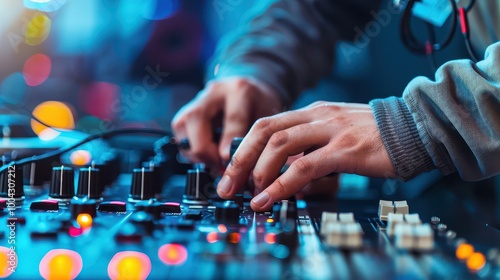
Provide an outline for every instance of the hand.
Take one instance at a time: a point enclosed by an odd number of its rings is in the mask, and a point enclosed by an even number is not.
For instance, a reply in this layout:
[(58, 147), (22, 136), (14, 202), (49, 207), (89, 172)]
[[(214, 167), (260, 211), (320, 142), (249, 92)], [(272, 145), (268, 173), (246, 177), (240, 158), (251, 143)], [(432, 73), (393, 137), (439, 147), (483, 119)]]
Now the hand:
[[(249, 78), (239, 77), (233, 77), (209, 82), (206, 86), (191, 102), (186, 105), (177, 113), (172, 122), (172, 128), (176, 139), (189, 138), (190, 149), (181, 151), (191, 162), (203, 162), (216, 170), (220, 170), (223, 165), (222, 161), (228, 161), (231, 141), (235, 137), (243, 137), (256, 119), (281, 112), (283, 105), (277, 94), (263, 83)], [(220, 144), (214, 143), (213, 135), (217, 120), (222, 116), (222, 130)]]
[[(290, 197), (310, 182), (333, 172), (338, 173), (353, 173), (367, 176), (380, 177), (395, 177), (395, 170), (383, 144), (371, 109), (368, 105), (324, 102), (316, 102), (304, 108), (260, 119), (256, 122), (246, 136), (232, 159), (217, 188), (219, 196), (223, 198), (230, 198), (238, 192), (252, 172), (253, 181), (258, 195), (251, 200), (251, 207), (256, 211), (262, 211), (272, 208), (273, 202)], [(285, 173), (279, 176), (279, 171), (289, 156), (296, 155), (303, 152), (304, 156), (294, 161)]]

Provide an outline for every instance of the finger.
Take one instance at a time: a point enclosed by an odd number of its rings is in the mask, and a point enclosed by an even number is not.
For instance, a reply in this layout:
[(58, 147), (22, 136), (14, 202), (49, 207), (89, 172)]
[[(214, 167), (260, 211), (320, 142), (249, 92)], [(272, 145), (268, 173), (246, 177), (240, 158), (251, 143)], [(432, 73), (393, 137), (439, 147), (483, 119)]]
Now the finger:
[(321, 147), (327, 144), (329, 140), (329, 135), (324, 128), (324, 122), (312, 122), (298, 125), (282, 131), (279, 131), (273, 134), (257, 162), (253, 171), (253, 176), (257, 192), (261, 191), (273, 182), (277, 178), (282, 167), (286, 162), (289, 156), (293, 156), (316, 147)]
[(328, 161), (325, 155), (326, 151), (322, 148), (312, 152), (293, 162), (285, 173), (284, 173), (279, 177), (268, 187), (258, 195), (252, 199), (251, 206), (254, 211), (263, 211), (271, 208), (274, 202), (291, 197), (306, 185), (313, 180), (326, 175), (330, 173), (332, 168), (335, 169), (336, 166), (328, 165)]
[[(241, 97), (252, 93), (237, 94), (239, 95), (234, 94), (227, 97), (225, 104), (225, 110), (223, 120), (223, 130), (221, 140), (219, 146), (219, 153), (222, 159), (229, 162), (230, 146), (234, 137), (243, 137), (249, 129), (251, 120), (251, 112), (250, 110), (252, 101)], [(243, 90), (251, 90), (247, 88)]]
[(242, 188), (250, 174), (269, 139), (274, 132), (288, 128), (308, 121), (309, 117), (306, 111), (302, 110), (298, 110), (279, 114), (274, 116), (259, 119), (252, 127), (240, 145), (237, 151), (233, 156), (217, 188), (219, 196), (223, 198), (230, 198)]

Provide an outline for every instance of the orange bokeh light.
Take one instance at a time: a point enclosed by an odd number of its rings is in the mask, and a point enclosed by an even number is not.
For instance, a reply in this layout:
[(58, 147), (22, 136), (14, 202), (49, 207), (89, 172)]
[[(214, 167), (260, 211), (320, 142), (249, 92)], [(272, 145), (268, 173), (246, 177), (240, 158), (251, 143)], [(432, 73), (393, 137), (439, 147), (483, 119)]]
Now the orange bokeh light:
[(143, 253), (132, 251), (124, 251), (118, 253), (114, 255), (110, 262), (108, 266), (108, 275), (112, 280), (119, 279), (137, 279), (139, 280), (147, 278), (151, 271), (151, 262), (148, 256)]
[(166, 244), (162, 246), (161, 246), (158, 251), (158, 256), (162, 262), (168, 265), (180, 265), (184, 263), (187, 259), (188, 255), (187, 249), (182, 245), (180, 244)]
[(42, 259), (39, 266), (40, 275), (45, 279), (75, 279), (79, 274), (83, 268), (83, 264), (81, 256), (77, 252), (65, 249), (55, 249), (48, 252)]

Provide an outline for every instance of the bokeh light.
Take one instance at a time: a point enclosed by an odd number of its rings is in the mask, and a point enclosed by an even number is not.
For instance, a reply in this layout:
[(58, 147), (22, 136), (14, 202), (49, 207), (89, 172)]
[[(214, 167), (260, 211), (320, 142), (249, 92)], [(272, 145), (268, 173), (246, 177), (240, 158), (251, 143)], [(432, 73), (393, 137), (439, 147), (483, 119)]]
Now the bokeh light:
[(91, 162), (92, 158), (92, 156), (90, 152), (86, 150), (74, 150), (70, 155), (70, 159), (72, 164), (79, 166), (84, 166)]
[(469, 269), (473, 271), (478, 271), (482, 269), (484, 267), (486, 263), (486, 259), (484, 255), (483, 254), (479, 252), (474, 252), (476, 253), (471, 254), (468, 259), (467, 258), (466, 264), (468, 268)]
[(142, 253), (133, 251), (124, 251), (118, 253), (114, 255), (110, 262), (108, 266), (108, 275), (112, 280), (117, 279), (146, 279), (151, 271), (151, 262), (148, 256)]
[(77, 216), (76, 220), (78, 224), (83, 230), (88, 229), (91, 227), (92, 227), (93, 221), (93, 219), (91, 215), (87, 213), (82, 213)]
[[(74, 129), (74, 119), (72, 111), (69, 106), (61, 102), (53, 101), (47, 101), (38, 105), (33, 111), (33, 115), (46, 124), (52, 127), (60, 129)], [(56, 137), (61, 133), (44, 125), (33, 119), (32, 118), (31, 123), (32, 129), (36, 135), (38, 135), (40, 139), (47, 140), (52, 139)]]
[(39, 265), (39, 271), (41, 276), (45, 279), (74, 279), (78, 276), (81, 271), (83, 266), (83, 262), (81, 256), (77, 252), (65, 249), (53, 249), (46, 254), (42, 259)]
[(168, 265), (181, 265), (187, 260), (188, 254), (187, 250), (183, 245), (179, 244), (165, 244), (159, 248), (158, 253), (159, 259), (164, 263)]
[(26, 44), (33, 46), (39, 45), (46, 40), (50, 32), (51, 26), (51, 20), (44, 13), (40, 13), (36, 12), (26, 26), (24, 32)]
[(37, 86), (41, 84), (49, 77), (51, 70), (51, 59), (47, 56), (43, 54), (35, 54), (26, 60), (23, 68), (23, 72), (24, 78), (27, 84), (31, 86)]
[(14, 251), (6, 247), (0, 246), (0, 278), (6, 278), (12, 274), (15, 270), (17, 267), (18, 262), (17, 255)]
[(7, 103), (16, 105), (20, 103), (24, 96), (26, 92), (26, 85), (23, 74), (17, 72), (8, 76), (4, 79), (0, 85), (0, 97), (2, 102), (7, 102)]
[(114, 117), (114, 112), (118, 110), (114, 105), (115, 101), (119, 98), (120, 86), (111, 83), (105, 82), (95, 82), (82, 89), (79, 93), (79, 104), (80, 108), (89, 114), (98, 118), (103, 119), (110, 119)]

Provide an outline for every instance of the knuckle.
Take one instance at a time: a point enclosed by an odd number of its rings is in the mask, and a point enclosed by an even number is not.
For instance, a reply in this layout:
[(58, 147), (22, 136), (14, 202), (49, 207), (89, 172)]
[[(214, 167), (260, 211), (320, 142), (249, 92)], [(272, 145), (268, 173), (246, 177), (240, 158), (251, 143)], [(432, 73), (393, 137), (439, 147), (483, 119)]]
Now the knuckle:
[(264, 182), (264, 175), (260, 172), (256, 170), (255, 169), (252, 173), (254, 183), (257, 189), (262, 189)]
[(231, 160), (230, 164), (233, 169), (239, 170), (243, 168), (244, 164), (245, 164), (243, 159), (240, 157), (236, 155), (234, 155)]
[(313, 169), (312, 164), (307, 160), (303, 158), (301, 158), (292, 163), (292, 164), (294, 167), (294, 169), (299, 176), (303, 176), (307, 178), (312, 178), (313, 174), (312, 175)]
[(289, 138), (289, 136), (288, 132), (284, 131), (278, 131), (272, 135), (269, 141), (269, 145), (273, 148), (278, 148), (284, 145), (288, 142)]
[(283, 181), (280, 176), (279, 178), (277, 178), (273, 184), (274, 189), (276, 194), (280, 194), (280, 195), (288, 193), (287, 192), (287, 190)]
[(271, 124), (272, 119), (269, 117), (263, 117), (265, 118), (261, 118), (256, 121), (254, 126), (257, 131), (264, 131), (268, 129)]

